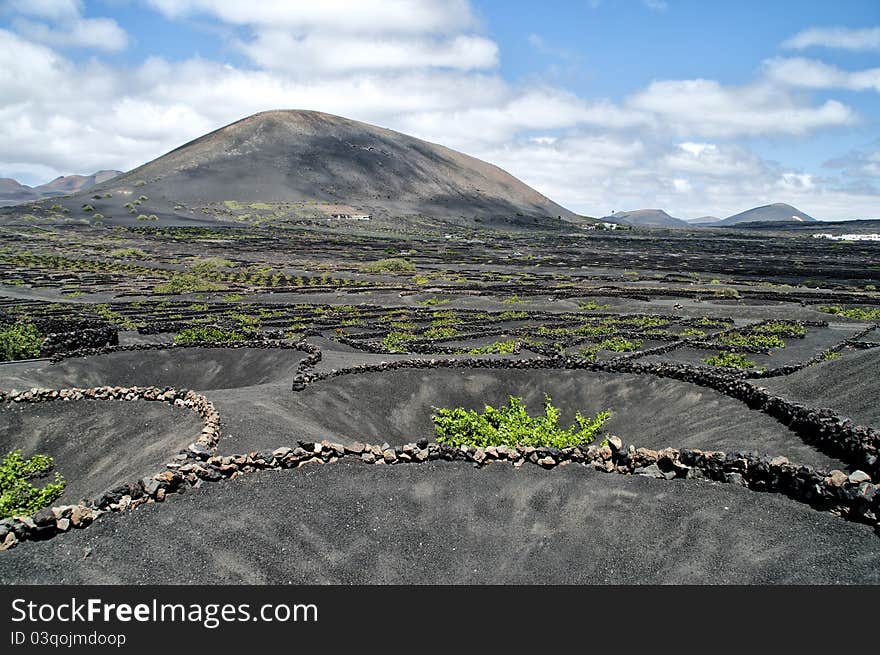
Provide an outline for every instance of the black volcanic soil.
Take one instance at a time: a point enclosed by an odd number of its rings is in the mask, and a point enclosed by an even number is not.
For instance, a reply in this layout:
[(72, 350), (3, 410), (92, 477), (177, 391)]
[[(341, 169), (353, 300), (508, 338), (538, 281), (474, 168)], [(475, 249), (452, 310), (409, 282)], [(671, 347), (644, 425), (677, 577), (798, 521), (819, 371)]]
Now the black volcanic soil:
[(849, 417), (856, 423), (880, 428), (880, 360), (877, 349), (847, 352), (839, 359), (831, 360), (784, 377), (761, 380), (761, 385), (778, 394), (791, 400), (817, 407), (829, 407)]
[(573, 466), (549, 471), (495, 464), (482, 469), (447, 463), (388, 466), (370, 466), (348, 461), (337, 464), (247, 476), (228, 483), (208, 485), (179, 497), (120, 516), (105, 517), (92, 527), (50, 541), (26, 544), (0, 556), (0, 576), (7, 583), (95, 584), (314, 583), (366, 584), (509, 583), (713, 583), (761, 584), (880, 583), (880, 552), (872, 529), (820, 513), (777, 495), (755, 493), (733, 485), (661, 481), (605, 474)]
[(510, 394), (523, 397), (532, 414), (541, 412), (544, 394), (550, 394), (555, 405), (561, 408), (563, 424), (573, 423), (575, 411), (590, 415), (609, 408), (614, 415), (607, 425), (608, 431), (637, 446), (653, 448), (666, 447), (758, 452), (765, 455), (787, 455), (790, 459), (827, 468), (841, 467), (840, 462), (816, 451), (772, 418), (712, 390), (679, 381), (642, 376), (608, 374), (582, 371), (453, 370), (425, 371), (410, 370), (351, 375), (314, 383), (303, 391), (292, 395), (285, 389), (262, 388), (218, 395), (215, 401), (222, 415), (244, 417), (228, 421), (218, 450), (227, 453), (269, 449), (282, 445), (295, 445), (296, 439), (401, 444), (435, 436), (431, 416), (433, 407), (463, 407), (481, 410), (485, 404), (502, 405)]
[(7, 364), (0, 372), (3, 386), (23, 388), (37, 386), (52, 388), (106, 386), (168, 386), (199, 391), (259, 385), (269, 381), (292, 378), (303, 354), (295, 350), (245, 348), (227, 349), (194, 347), (158, 350), (119, 352), (81, 358), (71, 358), (56, 364), (41, 362), (33, 364)]
[(200, 418), (189, 410), (154, 401), (113, 401), (84, 400), (67, 402), (60, 401), (36, 404), (25, 403), (0, 405), (0, 453), (20, 448), (25, 458), (37, 453), (53, 456), (56, 470), (61, 473), (68, 483), (63, 496), (55, 504), (72, 504), (84, 499), (91, 501), (115, 485), (131, 482), (164, 469), (164, 463), (178, 450), (185, 447), (199, 436), (202, 425)]

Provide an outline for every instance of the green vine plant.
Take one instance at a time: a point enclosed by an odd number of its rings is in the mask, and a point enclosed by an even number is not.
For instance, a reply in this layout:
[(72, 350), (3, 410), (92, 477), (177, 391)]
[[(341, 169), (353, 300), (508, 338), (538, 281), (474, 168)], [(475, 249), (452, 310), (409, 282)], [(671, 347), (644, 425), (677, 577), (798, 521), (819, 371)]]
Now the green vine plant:
[(37, 478), (45, 476), (54, 469), (54, 460), (50, 456), (37, 454), (26, 460), (19, 449), (7, 454), (0, 465), (0, 519), (21, 515), (30, 515), (48, 506), (62, 495), (66, 486), (66, 481), (59, 473), (55, 472), (53, 481), (42, 487), (35, 486), (31, 481)]
[(575, 424), (563, 429), (559, 424), (560, 410), (552, 404), (551, 396), (545, 396), (543, 416), (530, 416), (521, 397), (508, 396), (507, 404), (497, 408), (486, 405), (482, 413), (462, 408), (436, 408), (432, 417), (438, 442), (458, 446), (464, 445), (477, 447), (502, 446), (512, 447), (523, 446), (560, 448), (589, 445), (599, 436), (605, 424), (612, 416), (608, 409), (589, 418), (578, 412), (575, 417)]

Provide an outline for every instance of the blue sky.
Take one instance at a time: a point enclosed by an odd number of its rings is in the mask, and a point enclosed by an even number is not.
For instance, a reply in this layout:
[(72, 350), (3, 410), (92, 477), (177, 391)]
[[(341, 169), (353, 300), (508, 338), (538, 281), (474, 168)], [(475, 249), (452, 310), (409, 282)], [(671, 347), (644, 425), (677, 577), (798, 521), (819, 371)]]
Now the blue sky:
[(526, 2), (487, 0), (324, 0), (317, 2), (253, 0), (0, 0), (0, 174), (34, 185), (60, 174), (135, 166), (205, 132), (259, 110), (286, 107), (318, 109), (390, 127), (454, 147), (500, 165), (560, 203), (588, 215), (659, 206), (678, 216), (727, 215), (760, 204), (786, 201), (819, 218), (880, 217), (880, 4), (876, 0), (699, 2), (682, 0), (598, 0)]

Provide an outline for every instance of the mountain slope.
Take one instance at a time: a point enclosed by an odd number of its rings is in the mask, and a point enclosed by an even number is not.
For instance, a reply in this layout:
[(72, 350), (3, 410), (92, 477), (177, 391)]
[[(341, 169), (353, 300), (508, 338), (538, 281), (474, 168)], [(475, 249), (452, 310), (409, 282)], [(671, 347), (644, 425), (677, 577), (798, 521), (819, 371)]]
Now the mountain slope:
[(683, 220), (673, 217), (663, 210), (659, 209), (643, 209), (639, 210), (617, 212), (600, 220), (620, 223), (624, 223), (635, 226), (679, 228), (689, 227), (688, 223)]
[(48, 183), (34, 187), (24, 185), (11, 178), (0, 178), (0, 206), (12, 206), (28, 202), (33, 202), (41, 199), (66, 195), (81, 191), (85, 191), (100, 183), (107, 181), (120, 174), (120, 171), (108, 170), (102, 170), (90, 175), (77, 175), (61, 176)]
[(802, 212), (793, 206), (783, 203), (775, 203), (773, 204), (757, 207), (726, 218), (717, 223), (717, 225), (732, 225), (749, 222), (816, 222), (816, 219)]
[(39, 199), (40, 195), (35, 192), (31, 187), (21, 184), (15, 180), (10, 178), (0, 178), (0, 206), (6, 206), (15, 205), (34, 200)]
[(123, 173), (121, 171), (109, 170), (102, 170), (87, 176), (81, 175), (75, 175), (61, 176), (50, 182), (33, 188), (44, 197), (50, 197), (56, 195), (64, 195), (86, 190), (98, 184), (109, 180)]
[[(149, 198), (136, 208), (138, 212), (157, 214), (160, 221), (193, 215), (205, 219), (193, 210), (206, 205), (241, 207), (285, 204), (284, 211), (330, 216), (366, 215), (387, 220), (423, 216), (459, 224), (486, 223), (493, 224), (558, 226), (575, 215), (497, 167), (454, 150), (393, 131), (328, 114), (309, 111), (276, 111), (259, 113), (209, 133), (95, 189), (112, 193), (117, 206), (121, 196)], [(96, 200), (94, 209), (114, 218), (125, 212)]]

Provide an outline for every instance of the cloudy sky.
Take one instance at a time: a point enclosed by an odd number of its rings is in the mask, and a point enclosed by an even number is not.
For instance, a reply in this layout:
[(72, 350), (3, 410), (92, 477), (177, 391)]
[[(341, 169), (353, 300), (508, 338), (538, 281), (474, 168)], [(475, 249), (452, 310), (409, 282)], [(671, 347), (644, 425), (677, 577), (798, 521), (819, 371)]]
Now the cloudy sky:
[(613, 211), (659, 206), (680, 217), (725, 216), (759, 204), (786, 201), (821, 219), (880, 217), (880, 3), (876, 0), (747, 0), (708, 2), (701, 0), (187, 0), (0, 0), (0, 175), (36, 185), (63, 174), (132, 168), (208, 131), (260, 110), (279, 108), (316, 109), (383, 125), (452, 147), (498, 164), (572, 210), (599, 217)]

